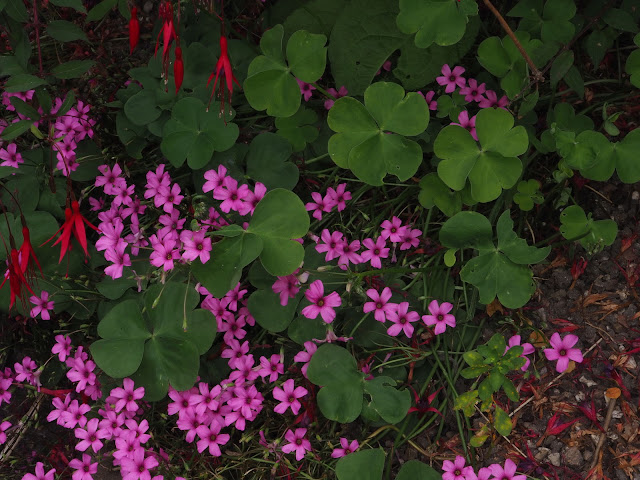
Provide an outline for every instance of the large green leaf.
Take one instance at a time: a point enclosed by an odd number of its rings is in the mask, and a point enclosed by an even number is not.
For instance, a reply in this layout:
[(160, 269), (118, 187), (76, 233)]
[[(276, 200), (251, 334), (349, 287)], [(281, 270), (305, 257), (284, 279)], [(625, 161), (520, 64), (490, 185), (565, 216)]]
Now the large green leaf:
[(394, 424), (399, 422), (404, 419), (411, 405), (411, 396), (408, 390), (404, 390), (400, 391), (395, 388), (396, 382), (389, 377), (381, 376), (373, 379), (364, 383), (364, 391), (371, 396), (370, 406), (377, 412), (384, 421)]
[(275, 124), (277, 129), (277, 134), (290, 142), (295, 152), (302, 151), (308, 143), (314, 142), (319, 137), (319, 130), (314, 124), (318, 119), (317, 115), (314, 111), (301, 106), (297, 112), (292, 117), (276, 118)]
[(66, 42), (78, 40), (88, 41), (86, 35), (82, 29), (74, 23), (64, 20), (54, 20), (48, 22), (46, 30), (51, 37), (61, 42)]
[(477, 15), (478, 11), (476, 3), (472, 0), (400, 0), (400, 12), (396, 20), (399, 29), (404, 33), (411, 34), (415, 33), (415, 43), (418, 48), (427, 48), (433, 43), (444, 46), (455, 44), (463, 37), (467, 23), (468, 15)]
[(409, 460), (403, 464), (395, 479), (396, 480), (441, 480), (442, 476), (443, 475), (430, 466), (417, 460)]
[(282, 189), (274, 189), (266, 194), (264, 198), (257, 205), (246, 232), (254, 234), (262, 240), (263, 248), (259, 256), (266, 271), (275, 276), (284, 276), (290, 274), (299, 267), (304, 257), (304, 247), (294, 239), (300, 238), (307, 234), (310, 225), (309, 216), (301, 200), (292, 192)]
[(247, 306), (252, 316), (260, 326), (272, 333), (278, 333), (284, 331), (290, 324), (296, 311), (298, 304), (303, 296), (300, 292), (294, 299), (290, 299), (285, 307), (280, 304), (280, 297), (269, 288), (257, 290), (247, 299)]
[(292, 148), (290, 142), (280, 136), (270, 132), (266, 132), (255, 137), (252, 141), (246, 158), (247, 168), (247, 175), (253, 179), (263, 183), (268, 189), (281, 188), (290, 190), (294, 188), (298, 181), (299, 175), (299, 169), (293, 164), (289, 160), (292, 154)]
[(351, 169), (358, 178), (372, 185), (381, 185), (387, 173), (396, 175), (401, 181), (408, 179), (416, 172), (422, 161), (422, 150), (417, 143), (404, 137), (418, 135), (426, 129), (429, 121), (429, 108), (419, 94), (413, 93), (405, 94), (404, 89), (395, 83), (379, 82), (370, 86), (365, 92), (365, 105), (351, 97), (344, 97), (337, 100), (329, 112), (328, 121), (329, 127), (336, 132), (329, 140), (329, 153), (336, 164), (342, 167)]
[(239, 134), (238, 126), (230, 121), (234, 115), (231, 111), (225, 113), (225, 120), (218, 113), (219, 105), (215, 102), (209, 110), (199, 99), (191, 97), (180, 99), (173, 107), (171, 118), (164, 126), (161, 147), (162, 152), (173, 165), (177, 167), (182, 165), (186, 159), (190, 168), (197, 169), (204, 167), (211, 159), (214, 151), (225, 151), (233, 146)]
[(67, 79), (78, 78), (90, 70), (96, 62), (92, 60), (72, 60), (58, 65), (52, 69), (51, 73), (56, 77), (60, 79)]
[(513, 118), (511, 114), (501, 109), (488, 108), (480, 111), (475, 119), (480, 148), (467, 130), (459, 126), (448, 126), (441, 130), (434, 144), (434, 153), (443, 160), (438, 164), (438, 175), (452, 190), (462, 190), (469, 179), (472, 197), (478, 202), (489, 202), (499, 197), (503, 189), (508, 189), (514, 186), (522, 171), (522, 164), (518, 156), (525, 152), (528, 147), (528, 136), (523, 126), (513, 127)]
[(580, 244), (590, 253), (596, 253), (605, 247), (611, 245), (615, 239), (617, 234), (617, 226), (616, 222), (610, 219), (600, 220), (593, 220), (591, 214), (587, 216), (582, 208), (576, 205), (572, 205), (564, 209), (560, 215), (561, 224), (560, 231), (565, 239), (573, 239), (587, 234), (579, 240)]
[(153, 92), (145, 89), (130, 97), (124, 105), (124, 111), (128, 119), (136, 125), (141, 126), (150, 124), (160, 116), (161, 112), (157, 105), (156, 96)]
[(383, 449), (368, 449), (352, 453), (339, 459), (336, 465), (336, 473), (338, 480), (381, 480), (383, 473), (385, 458)]

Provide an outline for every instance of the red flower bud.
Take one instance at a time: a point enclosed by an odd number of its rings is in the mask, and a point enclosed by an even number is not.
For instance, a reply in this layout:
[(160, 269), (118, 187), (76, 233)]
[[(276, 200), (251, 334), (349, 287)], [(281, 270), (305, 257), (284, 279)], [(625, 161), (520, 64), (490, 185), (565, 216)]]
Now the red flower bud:
[(174, 78), (176, 89), (176, 94), (177, 94), (182, 84), (184, 75), (184, 66), (182, 56), (181, 48), (177, 45), (175, 51), (174, 74)]
[(137, 8), (132, 6), (131, 13), (131, 18), (129, 22), (129, 35), (130, 53), (132, 53), (137, 45), (139, 40), (140, 30), (140, 26), (139, 21), (137, 17)]

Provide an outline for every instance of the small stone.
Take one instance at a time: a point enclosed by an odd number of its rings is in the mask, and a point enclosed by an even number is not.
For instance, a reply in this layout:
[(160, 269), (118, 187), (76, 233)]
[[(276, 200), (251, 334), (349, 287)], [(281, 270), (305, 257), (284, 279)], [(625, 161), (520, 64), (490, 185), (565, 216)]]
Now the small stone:
[(539, 462), (540, 462), (545, 459), (550, 452), (550, 449), (545, 447), (539, 447), (537, 452), (534, 457)]
[(586, 398), (585, 394), (583, 392), (579, 392), (579, 393), (575, 395), (575, 398), (577, 402), (583, 402)]
[(559, 467), (561, 463), (560, 462), (560, 453), (558, 452), (553, 452), (555, 453), (550, 453), (547, 458), (548, 458), (549, 462), (554, 466)]
[(585, 450), (583, 453), (583, 458), (585, 462), (589, 461), (593, 456), (593, 452), (590, 450)]
[(622, 411), (618, 409), (614, 409), (612, 413), (612, 418), (617, 419), (623, 418), (624, 415)]
[(152, 1), (150, 0), (144, 3), (143, 10), (146, 14), (149, 14), (152, 10), (154, 5)]
[(588, 387), (592, 387), (598, 384), (592, 380), (587, 378), (584, 375), (579, 378), (579, 381), (584, 384)]
[(564, 455), (564, 459), (566, 464), (573, 467), (579, 467), (583, 465), (584, 459), (580, 449), (574, 446), (575, 447), (570, 447), (565, 450)]

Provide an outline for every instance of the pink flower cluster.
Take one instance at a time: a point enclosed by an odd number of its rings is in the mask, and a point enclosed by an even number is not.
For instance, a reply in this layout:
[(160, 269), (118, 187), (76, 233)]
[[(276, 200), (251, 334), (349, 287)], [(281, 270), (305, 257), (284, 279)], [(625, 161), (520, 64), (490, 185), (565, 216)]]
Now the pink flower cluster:
[(362, 253), (358, 253), (361, 247), (360, 240), (349, 241), (338, 231), (331, 232), (327, 229), (323, 230), (319, 241), (315, 248), (320, 253), (326, 253), (325, 260), (330, 261), (338, 257), (338, 265), (345, 271), (349, 263), (356, 264), (368, 262), (375, 268), (382, 268), (382, 259), (388, 258), (390, 250), (386, 245), (386, 240), (390, 241), (393, 245), (400, 244), (401, 251), (417, 247), (420, 242), (419, 238), (422, 234), (421, 230), (412, 228), (408, 225), (403, 225), (399, 218), (394, 216), (391, 220), (382, 221), (380, 236), (375, 240), (371, 238), (364, 239), (362, 243), (366, 249)]
[(472, 466), (467, 466), (465, 458), (461, 456), (457, 456), (454, 462), (446, 459), (443, 463), (443, 471), (442, 480), (526, 480), (527, 476), (522, 474), (516, 475), (517, 466), (511, 459), (507, 459), (503, 465), (497, 464), (493, 464), (488, 467), (480, 468), (477, 475)]
[(227, 170), (223, 165), (219, 165), (218, 169), (205, 172), (204, 177), (206, 181), (202, 188), (205, 193), (212, 191), (213, 198), (221, 201), (220, 208), (221, 211), (227, 213), (234, 211), (243, 216), (253, 213), (258, 203), (264, 196), (267, 190), (264, 184), (256, 182), (253, 192), (247, 184), (240, 185), (233, 177), (227, 176)]
[(351, 200), (352, 197), (350, 192), (346, 190), (346, 183), (338, 185), (336, 189), (329, 187), (324, 197), (318, 192), (312, 192), (312, 196), (313, 202), (310, 202), (305, 205), (307, 211), (313, 212), (312, 216), (318, 220), (322, 219), (322, 214), (331, 212), (336, 206), (338, 211), (343, 211), (346, 207), (346, 201)]
[[(480, 108), (493, 108), (495, 107), (505, 109), (509, 102), (507, 96), (502, 96), (499, 100), (495, 91), (487, 90), (485, 83), (479, 84), (477, 80), (473, 79), (465, 79), (462, 75), (465, 71), (464, 67), (458, 66), (451, 69), (447, 63), (441, 68), (442, 76), (435, 78), (438, 84), (445, 87), (445, 93), (451, 93), (460, 88), (459, 93), (464, 96), (466, 102), (476, 102)], [(475, 128), (475, 116), (471, 117), (466, 110), (461, 112), (458, 117), (458, 122), (451, 123), (451, 125), (457, 125), (468, 130), (474, 139), (478, 140)], [(434, 92), (428, 92), (425, 98), (429, 104), (429, 108), (433, 110), (437, 109), (437, 102), (433, 101)]]

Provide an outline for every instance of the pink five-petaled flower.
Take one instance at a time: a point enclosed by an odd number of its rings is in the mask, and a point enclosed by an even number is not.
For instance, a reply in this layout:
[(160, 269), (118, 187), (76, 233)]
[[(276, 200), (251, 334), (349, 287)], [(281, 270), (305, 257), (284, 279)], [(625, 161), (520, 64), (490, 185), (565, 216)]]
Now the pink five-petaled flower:
[(226, 178), (227, 168), (223, 165), (219, 165), (217, 171), (212, 169), (205, 172), (204, 177), (206, 181), (203, 185), (202, 189), (205, 194), (210, 191), (214, 191), (224, 185), (224, 179)]
[(192, 261), (198, 257), (203, 265), (208, 262), (210, 258), (210, 253), (212, 249), (212, 242), (210, 237), (205, 237), (206, 231), (202, 230), (195, 232), (189, 230), (185, 230), (180, 233), (180, 239), (183, 244), (184, 251), (182, 256), (185, 260)]
[(58, 354), (58, 357), (61, 362), (64, 362), (71, 353), (71, 341), (70, 337), (63, 335), (55, 336), (56, 343), (51, 350), (52, 354)]
[(49, 299), (49, 293), (43, 290), (40, 297), (34, 296), (30, 296), (30, 301), (34, 306), (30, 311), (30, 316), (35, 319), (38, 314), (40, 314), (43, 320), (50, 320), (50, 315), (49, 311), (54, 308), (54, 302)]
[[(327, 88), (327, 92), (331, 94), (336, 100), (347, 95), (349, 90), (344, 86), (342, 86), (337, 90), (333, 88)], [(330, 110), (336, 101), (330, 98), (324, 101), (324, 106), (326, 110)]]
[(44, 469), (44, 464), (41, 462), (37, 462), (35, 470), (35, 475), (28, 473), (23, 476), (21, 480), (54, 480), (54, 475), (57, 469), (53, 468), (45, 474)]
[(276, 387), (273, 391), (273, 397), (281, 402), (274, 408), (274, 412), (282, 414), (290, 407), (294, 415), (298, 414), (302, 404), (297, 400), (307, 395), (308, 391), (303, 387), (295, 387), (294, 381), (293, 379), (289, 379), (282, 384), (282, 388)]
[(153, 455), (145, 456), (145, 448), (139, 447), (133, 451), (132, 455), (128, 455), (121, 458), (121, 474), (125, 471), (128, 473), (121, 478), (124, 480), (151, 480), (151, 475), (148, 470), (155, 468), (159, 463), (157, 459)]
[(445, 472), (442, 476), (442, 480), (476, 480), (477, 478), (472, 466), (465, 466), (466, 460), (461, 456), (457, 456), (454, 463), (447, 459), (443, 463), (443, 469)]
[(465, 101), (469, 102), (474, 101), (479, 102), (483, 99), (482, 94), (486, 91), (486, 87), (485, 83), (478, 85), (477, 80), (473, 79), (469, 79), (467, 86), (460, 89), (460, 95), (465, 95)]
[(317, 220), (321, 220), (323, 212), (330, 212), (332, 207), (328, 202), (330, 199), (328, 196), (323, 198), (319, 192), (312, 192), (312, 198), (315, 202), (309, 202), (304, 205), (307, 211), (313, 212), (312, 216)]
[(521, 357), (526, 359), (525, 364), (521, 368), (522, 371), (526, 371), (530, 363), (530, 359), (525, 356), (532, 353), (536, 350), (530, 343), (521, 344), (521, 339), (520, 335), (513, 335), (508, 342), (508, 346), (505, 347), (505, 353), (511, 348), (517, 346), (523, 346), (523, 352)]
[(15, 168), (19, 168), (19, 165), (24, 162), (24, 161), (20, 153), (17, 152), (17, 145), (14, 143), (10, 143), (6, 149), (0, 147), (0, 158), (2, 162), (0, 166), (7, 166)]
[(437, 101), (432, 99), (434, 98), (436, 92), (432, 90), (423, 95), (421, 91), (416, 92), (418, 93), (425, 98), (425, 100), (427, 103), (429, 110), (433, 111), (437, 110)]
[(289, 443), (284, 445), (282, 448), (282, 452), (287, 453), (291, 453), (295, 451), (296, 455), (296, 460), (299, 461), (303, 459), (306, 452), (311, 450), (311, 444), (305, 437), (307, 429), (303, 428), (297, 428), (294, 433), (290, 428), (285, 434), (285, 438)]
[(301, 94), (302, 94), (305, 100), (305, 101), (309, 101), (312, 95), (312, 91), (317, 89), (314, 86), (308, 83), (302, 81), (296, 78), (296, 80), (299, 86)]
[(12, 384), (11, 378), (0, 379), (0, 406), (4, 402), (9, 403), (11, 399), (12, 394), (8, 390)]
[(321, 241), (324, 243), (318, 243), (315, 248), (318, 253), (326, 252), (325, 261), (330, 261), (341, 255), (342, 251), (342, 247), (346, 242), (341, 232), (337, 231), (330, 233), (328, 229), (324, 229), (321, 234)]
[(451, 93), (458, 87), (464, 87), (466, 82), (465, 78), (460, 75), (466, 71), (462, 66), (456, 66), (452, 71), (448, 64), (444, 64), (442, 68), (442, 76), (436, 78), (437, 83), (442, 86), (446, 86), (445, 93)]
[(343, 183), (338, 185), (336, 189), (329, 187), (327, 190), (327, 197), (329, 197), (337, 207), (337, 211), (343, 211), (346, 207), (346, 201), (351, 200), (352, 196), (350, 191), (345, 191), (347, 184)]
[(556, 369), (560, 374), (567, 369), (570, 359), (580, 364), (583, 360), (583, 356), (579, 348), (571, 348), (578, 342), (579, 338), (575, 335), (567, 334), (563, 340), (557, 332), (552, 335), (550, 340), (551, 348), (545, 349), (544, 354), (549, 361), (557, 360)]
[(321, 280), (314, 280), (305, 293), (306, 298), (313, 304), (306, 307), (302, 310), (302, 314), (307, 318), (314, 319), (320, 314), (325, 323), (332, 323), (336, 316), (334, 308), (340, 306), (342, 303), (341, 299), (337, 292), (333, 292), (325, 297), (324, 292), (324, 287)]
[(386, 247), (386, 240), (380, 235), (375, 241), (370, 238), (363, 239), (363, 246), (368, 249), (360, 254), (362, 262), (367, 262), (368, 260), (373, 268), (382, 268), (381, 259), (388, 258), (390, 248)]
[(220, 434), (221, 426), (220, 422), (214, 421), (209, 427), (202, 425), (196, 428), (196, 432), (200, 440), (197, 441), (197, 446), (198, 452), (202, 452), (208, 448), (209, 452), (212, 456), (219, 457), (221, 454), (220, 445), (224, 445), (229, 441), (230, 437), (228, 434)]
[(82, 460), (74, 459), (69, 462), (69, 466), (75, 470), (72, 476), (72, 480), (93, 480), (92, 474), (97, 473), (98, 462), (91, 463), (91, 458), (88, 454), (83, 454)]
[(3, 421), (0, 425), (0, 445), (4, 444), (5, 443), (7, 438), (6, 435), (5, 431), (11, 427), (13, 425), (8, 421)]
[(283, 306), (287, 306), (289, 298), (295, 298), (300, 289), (300, 281), (295, 273), (284, 277), (278, 277), (276, 281), (272, 284), (272, 289), (274, 293), (279, 293), (280, 299), (280, 304)]
[(357, 440), (350, 441), (346, 438), (341, 436), (340, 443), (342, 448), (336, 448), (332, 451), (331, 458), (339, 458), (343, 457), (348, 454), (355, 452), (359, 448), (359, 444)]
[(304, 377), (307, 378), (307, 371), (309, 363), (313, 355), (317, 350), (318, 346), (314, 342), (308, 341), (304, 343), (305, 349), (297, 353), (294, 357), (294, 362), (301, 362), (305, 364), (301, 367), (301, 371)]
[(136, 400), (144, 398), (145, 387), (139, 387), (134, 390), (134, 381), (129, 378), (125, 378), (123, 381), (123, 387), (118, 387), (111, 390), (110, 397), (117, 400), (115, 404), (115, 411), (120, 412), (123, 408), (130, 412), (135, 412), (139, 409)]
[(393, 336), (397, 336), (403, 330), (405, 334), (410, 339), (414, 331), (414, 327), (410, 324), (420, 320), (420, 315), (414, 311), (408, 311), (409, 306), (409, 302), (402, 302), (394, 309), (387, 314), (387, 319), (394, 323), (387, 331), (388, 335)]
[(430, 315), (423, 315), (422, 318), (426, 325), (435, 325), (434, 333), (437, 335), (444, 333), (448, 325), (453, 328), (456, 326), (455, 316), (449, 313), (453, 307), (452, 303), (444, 302), (439, 305), (437, 300), (433, 300), (428, 307)]
[(507, 459), (504, 464), (504, 468), (498, 464), (493, 464), (488, 467), (495, 479), (502, 480), (526, 480), (528, 476), (524, 475), (515, 475), (516, 471), (516, 465), (511, 459)]
[(369, 302), (366, 302), (363, 307), (363, 312), (368, 313), (374, 311), (374, 316), (375, 320), (385, 323), (387, 317), (395, 308), (397, 304), (389, 303), (389, 301), (392, 295), (391, 289), (386, 286), (380, 294), (374, 289), (367, 290), (366, 295), (373, 301)]
[(382, 222), (381, 226), (382, 230), (381, 233), (381, 237), (386, 240), (389, 239), (390, 242), (395, 243), (402, 241), (402, 237), (405, 231), (409, 227), (405, 226), (402, 226), (402, 222), (399, 218), (394, 216), (391, 220), (386, 220)]
[(278, 354), (274, 354), (268, 359), (262, 355), (260, 358), (260, 365), (261, 367), (258, 373), (263, 380), (267, 376), (269, 376), (269, 383), (275, 382), (278, 378), (278, 376), (284, 373), (284, 366), (282, 362), (282, 357)]
[(79, 427), (74, 430), (75, 437), (81, 440), (76, 446), (76, 450), (85, 451), (90, 447), (92, 448), (94, 452), (98, 452), (102, 448), (103, 444), (100, 440), (101, 438), (105, 438), (109, 435), (106, 431), (99, 428), (99, 418), (91, 418), (84, 427)]
[(478, 103), (480, 108), (486, 108), (497, 107), (506, 110), (506, 106), (508, 105), (509, 101), (506, 95), (505, 95), (498, 99), (496, 92), (488, 89), (485, 93), (487, 98), (482, 97)]
[(465, 111), (461, 111), (458, 117), (458, 122), (453, 122), (449, 125), (456, 125), (466, 129), (476, 141), (478, 140), (475, 123), (476, 123), (476, 115), (470, 118), (468, 113), (465, 109)]

